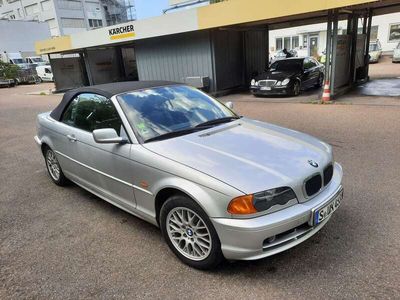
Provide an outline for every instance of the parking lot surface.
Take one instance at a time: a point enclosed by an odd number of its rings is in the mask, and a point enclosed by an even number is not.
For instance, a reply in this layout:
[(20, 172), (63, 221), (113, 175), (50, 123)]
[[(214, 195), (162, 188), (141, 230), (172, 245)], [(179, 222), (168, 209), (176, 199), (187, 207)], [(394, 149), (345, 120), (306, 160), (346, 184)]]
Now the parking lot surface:
[(46, 172), (43, 159), (33, 140), (36, 115), (40, 112), (50, 110), (59, 102), (60, 96), (25, 95), (33, 90), (48, 89), (49, 85), (42, 85), (0, 89), (0, 299), (40, 298), (45, 299), (109, 298), (186, 299), (204, 298), (223, 299), (400, 299), (400, 106), (360, 105), (318, 105), (294, 103), (236, 102), (235, 109), (239, 114), (309, 133), (330, 143), (334, 148), (335, 159), (343, 165), (345, 197), (341, 206), (324, 228), (309, 240), (298, 246), (278, 255), (258, 261), (225, 263), (216, 270), (205, 272), (189, 268), (178, 261), (165, 244), (157, 228), (114, 207), (74, 185), (64, 188), (53, 185)]

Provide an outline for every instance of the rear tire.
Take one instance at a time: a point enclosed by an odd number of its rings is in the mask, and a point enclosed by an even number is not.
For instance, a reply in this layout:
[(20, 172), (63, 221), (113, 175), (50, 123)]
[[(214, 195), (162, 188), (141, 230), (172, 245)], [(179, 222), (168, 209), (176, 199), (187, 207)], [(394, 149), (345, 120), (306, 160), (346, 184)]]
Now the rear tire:
[(60, 186), (64, 186), (68, 184), (68, 180), (63, 173), (61, 167), (53, 150), (51, 150), (48, 146), (44, 151), (44, 156), (47, 170), (50, 177), (55, 184)]
[(187, 196), (178, 194), (169, 198), (163, 205), (160, 212), (160, 225), (163, 236), (171, 250), (181, 261), (190, 266), (199, 269), (211, 269), (216, 267), (223, 259), (223, 255), (221, 249), (221, 245), (217, 234), (209, 218), (200, 206)]

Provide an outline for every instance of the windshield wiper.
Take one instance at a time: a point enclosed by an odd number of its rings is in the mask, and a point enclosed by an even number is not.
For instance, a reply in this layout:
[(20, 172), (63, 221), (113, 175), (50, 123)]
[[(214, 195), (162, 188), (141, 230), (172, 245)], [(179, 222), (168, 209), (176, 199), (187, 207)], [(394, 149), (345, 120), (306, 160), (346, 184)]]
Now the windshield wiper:
[(225, 117), (212, 120), (207, 121), (199, 124), (194, 127), (196, 128), (209, 127), (210, 125), (214, 125), (231, 122), (232, 121), (241, 118), (238, 116), (233, 116), (229, 117)]
[(195, 132), (201, 130), (205, 129), (203, 128), (186, 128), (188, 129), (179, 130), (170, 132), (153, 137), (148, 139), (144, 141), (145, 143), (149, 142), (154, 141), (164, 140), (167, 139), (184, 135)]

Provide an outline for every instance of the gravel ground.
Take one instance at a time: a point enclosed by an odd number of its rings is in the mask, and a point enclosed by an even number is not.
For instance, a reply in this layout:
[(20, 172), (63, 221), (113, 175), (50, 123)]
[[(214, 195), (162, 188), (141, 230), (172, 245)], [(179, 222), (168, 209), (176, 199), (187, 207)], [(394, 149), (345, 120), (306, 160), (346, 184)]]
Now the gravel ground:
[(290, 250), (270, 258), (249, 262), (224, 263), (219, 269), (208, 272), (197, 271), (180, 263), (166, 246), (157, 228), (110, 205), (76, 186), (61, 188), (52, 183), (46, 173), (43, 159), (33, 140), (36, 113), (52, 109), (61, 97), (24, 95), (34, 90), (47, 89), (47, 85), (0, 89), (0, 299), (40, 298), (45, 299), (109, 298), (188, 299), (200, 298), (303, 299), (400, 299), (400, 168), (400, 106), (338, 105), (323, 105), (251, 102), (237, 102), (234, 107), (240, 114), (285, 126), (317, 136), (333, 145), (336, 160), (343, 164), (345, 197), (340, 208), (322, 230), (306, 242)]

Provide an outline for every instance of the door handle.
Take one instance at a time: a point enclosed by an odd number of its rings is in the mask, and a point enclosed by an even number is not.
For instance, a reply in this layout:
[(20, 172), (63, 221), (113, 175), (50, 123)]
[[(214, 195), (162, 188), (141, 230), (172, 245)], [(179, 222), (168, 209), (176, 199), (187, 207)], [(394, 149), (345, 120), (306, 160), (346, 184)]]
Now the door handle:
[(67, 138), (72, 142), (78, 141), (77, 140), (77, 138), (73, 135), (67, 135)]

